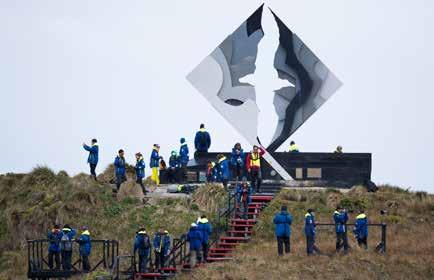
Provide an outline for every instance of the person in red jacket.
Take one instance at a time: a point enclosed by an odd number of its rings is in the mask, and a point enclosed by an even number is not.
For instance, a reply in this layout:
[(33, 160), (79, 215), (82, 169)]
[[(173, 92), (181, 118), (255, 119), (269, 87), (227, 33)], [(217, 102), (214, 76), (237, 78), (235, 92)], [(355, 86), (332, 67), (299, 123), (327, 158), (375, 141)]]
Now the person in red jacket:
[(246, 165), (248, 173), (250, 174), (251, 182), (251, 187), (252, 189), (256, 189), (256, 192), (260, 192), (260, 186), (262, 181), (261, 166), (261, 159), (264, 154), (265, 154), (265, 150), (261, 147), (254, 145), (253, 147), (253, 151), (247, 155), (246, 161)]

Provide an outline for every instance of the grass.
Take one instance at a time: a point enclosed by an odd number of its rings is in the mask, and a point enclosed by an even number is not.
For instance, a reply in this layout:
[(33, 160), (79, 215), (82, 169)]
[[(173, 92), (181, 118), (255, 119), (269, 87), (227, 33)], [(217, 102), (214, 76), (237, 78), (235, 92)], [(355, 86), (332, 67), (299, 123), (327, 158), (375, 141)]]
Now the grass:
[[(416, 193), (395, 187), (383, 186), (378, 193), (368, 193), (360, 188), (355, 188), (346, 194), (330, 190), (321, 191), (313, 190), (283, 190), (264, 211), (254, 229), (255, 233), (252, 242), (241, 246), (232, 262), (214, 263), (195, 271), (190, 275), (180, 275), (178, 279), (369, 279), (434, 279), (434, 199), (433, 195)], [(365, 208), (371, 223), (384, 221), (388, 223), (387, 239), (388, 243), (387, 254), (383, 255), (376, 253), (374, 249), (380, 240), (380, 228), (370, 228), (369, 251), (358, 248), (353, 236), (349, 232), (351, 251), (349, 255), (334, 254), (335, 238), (334, 228), (318, 227), (317, 244), (326, 255), (307, 257), (303, 232), (304, 213), (307, 208), (317, 209), (316, 216), (317, 222), (332, 223), (332, 214), (337, 204), (344, 204), (350, 211), (350, 218), (353, 222), (358, 208)], [(272, 220), (274, 214), (279, 211), (281, 205), (286, 205), (294, 218), (291, 240), (291, 254), (278, 258)], [(380, 210), (385, 210), (388, 214), (380, 216)]]

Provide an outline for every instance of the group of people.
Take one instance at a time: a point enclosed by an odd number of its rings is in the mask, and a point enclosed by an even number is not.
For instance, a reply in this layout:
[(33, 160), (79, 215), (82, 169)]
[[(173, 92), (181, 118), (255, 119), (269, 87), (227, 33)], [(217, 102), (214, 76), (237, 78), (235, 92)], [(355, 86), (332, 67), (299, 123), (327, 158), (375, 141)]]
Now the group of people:
[[(160, 182), (159, 174), (160, 170), (167, 170), (167, 173), (169, 182), (173, 182), (177, 181), (178, 173), (181, 181), (185, 178), (186, 170), (190, 155), (189, 154), (189, 149), (185, 138), (183, 136), (180, 140), (179, 154), (177, 151), (173, 150), (169, 159), (169, 167), (160, 154), (160, 144), (154, 144), (150, 155), (151, 180), (158, 186)], [(123, 149), (120, 149), (114, 161), (115, 173), (116, 191), (119, 191), (122, 183), (126, 181), (126, 166), (125, 153)], [(196, 150), (195, 155), (207, 153), (211, 145), (211, 139), (210, 135), (205, 129), (205, 125), (201, 123), (199, 131), (196, 133), (194, 141)], [(90, 167), (91, 177), (95, 180), (97, 180), (96, 169), (99, 159), (99, 148), (97, 139), (92, 139), (90, 146), (83, 142), (83, 148), (89, 152), (88, 159), (87, 161)], [(145, 196), (147, 191), (143, 183), (143, 179), (145, 176), (145, 169), (146, 165), (142, 153), (139, 152), (135, 154), (136, 160), (135, 169), (136, 177), (136, 181), (140, 186)]]
[[(290, 253), (290, 242), (292, 218), (291, 214), (287, 211), (287, 206), (281, 206), (281, 212), (275, 215), (273, 221), (275, 225), (275, 234), (277, 241), (278, 254), (279, 256), (283, 255), (283, 246), (286, 253)], [(336, 251), (338, 252), (343, 248), (344, 253), (347, 253), (349, 249), (347, 231), (348, 233), (347, 223), (349, 218), (347, 210), (339, 206), (338, 206), (333, 214), (333, 219), (335, 224), (336, 240)], [(308, 255), (318, 254), (321, 252), (315, 244), (316, 231), (316, 227), (314, 211), (313, 209), (308, 209), (305, 215), (304, 231), (306, 238), (306, 250)], [(353, 231), (354, 234), (359, 246), (367, 249), (368, 227), (368, 220), (364, 210), (360, 210), (358, 215), (356, 217), (355, 225)]]
[(207, 262), (208, 257), (209, 243), (209, 238), (212, 232), (212, 227), (209, 221), (205, 215), (203, 215), (195, 222), (197, 223), (192, 223), (188, 233), (187, 234), (186, 239), (189, 243), (190, 257), (190, 266), (191, 268), (195, 267), (197, 262)]
[(66, 223), (61, 230), (58, 224), (54, 224), (52, 230), (48, 232), (47, 237), (49, 243), (48, 250), (48, 262), (49, 268), (58, 270), (62, 267), (63, 270), (71, 270), (72, 264), (73, 242), (79, 243), (79, 252), (82, 263), (83, 271), (85, 272), (89, 272), (91, 268), (90, 266), (89, 257), (92, 247), (89, 229), (85, 226), (81, 227), (82, 232), (78, 238), (74, 238), (78, 232)]

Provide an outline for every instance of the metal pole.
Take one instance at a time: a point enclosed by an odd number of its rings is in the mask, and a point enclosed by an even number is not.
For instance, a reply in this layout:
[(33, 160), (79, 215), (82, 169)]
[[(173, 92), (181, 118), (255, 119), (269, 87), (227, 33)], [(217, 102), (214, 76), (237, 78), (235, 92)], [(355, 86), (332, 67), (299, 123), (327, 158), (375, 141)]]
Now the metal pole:
[(383, 223), (381, 224), (382, 232), (382, 238), (381, 236), (382, 240), (383, 248), (383, 253), (386, 253), (386, 239), (387, 233), (386, 235), (387, 228), (387, 224)]

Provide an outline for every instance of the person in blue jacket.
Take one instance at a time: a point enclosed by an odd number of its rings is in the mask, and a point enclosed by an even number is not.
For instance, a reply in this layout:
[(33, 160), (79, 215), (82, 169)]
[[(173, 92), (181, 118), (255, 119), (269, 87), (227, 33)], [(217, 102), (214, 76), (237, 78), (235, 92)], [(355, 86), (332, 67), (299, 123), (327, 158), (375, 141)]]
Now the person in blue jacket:
[(167, 230), (160, 229), (156, 234), (154, 237), (153, 242), (154, 251), (155, 255), (155, 267), (158, 269), (164, 268), (166, 264), (167, 258), (169, 255), (171, 250), (170, 245), (171, 247), (171, 239), (169, 234)]
[(247, 219), (248, 206), (251, 201), (251, 199), (252, 189), (247, 181), (247, 177), (243, 177), (242, 182), (237, 185), (236, 191), (236, 195), (237, 203), (239, 211), (241, 213), (242, 218)]
[(362, 247), (366, 249), (368, 248), (367, 240), (368, 236), (368, 219), (365, 213), (364, 214), (364, 210), (360, 210), (358, 215), (356, 218), (355, 226), (353, 231), (356, 237), (359, 246)]
[(347, 226), (346, 224), (348, 220), (348, 215), (346, 210), (339, 206), (337, 206), (336, 210), (333, 215), (334, 223), (335, 223), (336, 239), (336, 251), (339, 252), (339, 251), (343, 246), (344, 252), (345, 253), (347, 253), (349, 248), (348, 242), (347, 231)]
[(206, 125), (202, 124), (200, 126), (200, 130), (196, 133), (194, 142), (196, 151), (195, 157), (199, 156), (202, 153), (207, 153), (210, 147), (211, 143), (211, 139), (210, 134), (205, 130), (205, 126)]
[(306, 214), (305, 215), (305, 221), (304, 230), (306, 237), (307, 251), (307, 255), (311, 255), (315, 252), (319, 254), (321, 252), (315, 244), (316, 228), (315, 220), (314, 211), (313, 209), (308, 209)]
[(217, 155), (218, 162), (220, 174), (219, 173), (219, 177), (226, 191), (227, 188), (227, 185), (230, 178), (230, 174), (229, 165), (227, 158), (222, 154), (218, 154), (220, 155)]
[(240, 179), (244, 172), (245, 160), (245, 156), (242, 148), (240, 143), (236, 143), (233, 148), (232, 150), (231, 157), (230, 161), (233, 172), (233, 174), (238, 182), (239, 178)]
[(141, 188), (144, 195), (146, 196), (147, 192), (143, 183), (143, 179), (145, 176), (145, 162), (142, 154), (140, 152), (135, 154), (136, 160), (135, 170), (136, 174), (136, 183), (140, 185)]
[(92, 249), (90, 233), (87, 226), (83, 226), (82, 228), (82, 232), (80, 236), (76, 241), (79, 245), (79, 250), (80, 256), (82, 263), (83, 272), (86, 273), (90, 271), (91, 269), (90, 263), (89, 261), (89, 257), (91, 253), (91, 247)]
[(202, 245), (201, 243), (202, 249), (203, 261), (206, 262), (208, 258), (209, 242), (209, 236), (211, 235), (212, 231), (212, 227), (209, 221), (206, 216), (207, 215), (202, 215), (198, 220), (197, 224), (198, 228), (201, 233), (203, 238), (202, 241)]
[(180, 161), (179, 163), (179, 158), (176, 151), (174, 150), (173, 150), (169, 159), (169, 167), (167, 172), (168, 172), (167, 176), (170, 183), (175, 183), (177, 180), (177, 174), (179, 169)]
[(152, 172), (151, 176), (151, 180), (154, 181), (157, 186), (160, 184), (159, 176), (160, 162), (160, 161), (162, 158), (159, 154), (160, 149), (160, 145), (158, 144), (154, 144), (153, 147), (151, 154), (150, 161), (150, 165)]
[(60, 249), (61, 247), (62, 267), (65, 270), (71, 270), (72, 266), (72, 262), (71, 264), (72, 259), (73, 243), (72, 243), (76, 234), (76, 230), (71, 228), (68, 224), (65, 224), (62, 230), (61, 240)]
[(275, 225), (275, 234), (277, 239), (278, 249), (278, 255), (281, 256), (283, 255), (283, 244), (285, 248), (285, 253), (290, 253), (290, 240), (291, 232), (292, 216), (288, 213), (287, 208), (287, 206), (282, 206), (281, 208), (281, 212), (275, 215), (273, 221)]
[(96, 181), (97, 181), (96, 170), (95, 172), (96, 168), (99, 158), (99, 149), (97, 141), (97, 139), (92, 139), (91, 142), (91, 146), (89, 146), (84, 143), (83, 144), (83, 148), (87, 151), (89, 152), (88, 161), (90, 168), (91, 177)]
[(120, 149), (118, 152), (118, 156), (115, 159), (114, 163), (115, 169), (116, 183), (117, 191), (119, 191), (121, 184), (127, 180), (126, 177), (126, 163), (124, 155), (124, 150)]
[(150, 253), (151, 244), (150, 239), (144, 227), (143, 227), (139, 229), (139, 230), (136, 234), (135, 238), (133, 254), (135, 257), (136, 252), (138, 253), (139, 261), (139, 272), (144, 273), (146, 273), (148, 268), (148, 264)]
[(62, 235), (62, 233), (59, 227), (59, 225), (55, 224), (54, 223), (53, 229), (47, 234), (47, 238), (49, 242), (48, 253), (48, 265), (50, 269), (54, 269), (53, 258), (55, 261), (55, 269), (58, 270), (60, 269), (60, 243)]
[(187, 235), (187, 241), (189, 242), (190, 258), (190, 268), (194, 268), (196, 266), (196, 262), (201, 260), (201, 248), (203, 241), (203, 236), (196, 223), (192, 223), (189, 231)]
[(181, 145), (179, 151), (179, 160), (181, 171), (181, 176), (183, 182), (186, 178), (186, 171), (187, 165), (189, 161), (189, 149), (187, 144), (185, 138), (181, 138), (180, 141)]

